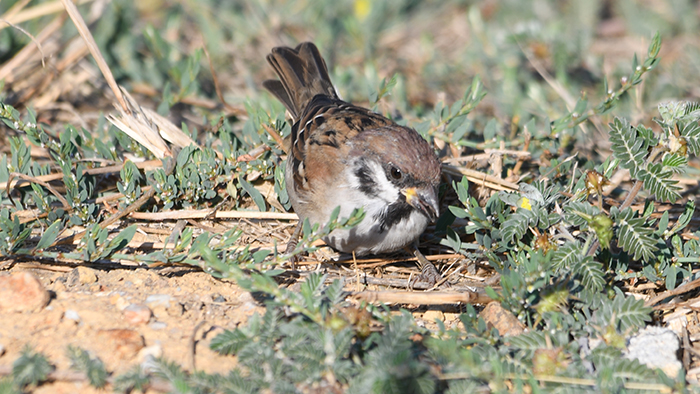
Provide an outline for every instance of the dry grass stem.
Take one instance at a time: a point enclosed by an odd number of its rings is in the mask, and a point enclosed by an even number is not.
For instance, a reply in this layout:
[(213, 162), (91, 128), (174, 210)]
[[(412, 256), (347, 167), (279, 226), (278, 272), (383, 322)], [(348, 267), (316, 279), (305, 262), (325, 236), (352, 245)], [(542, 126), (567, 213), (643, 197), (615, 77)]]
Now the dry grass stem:
[[(123, 164), (119, 164), (111, 166), (89, 169), (84, 170), (83, 174), (95, 175), (102, 174), (117, 173), (123, 168)], [(162, 163), (161, 160), (146, 160), (148, 161), (138, 162), (135, 163), (136, 167), (142, 170), (151, 170), (162, 167)], [(43, 182), (49, 182), (63, 179), (63, 173), (58, 173), (56, 174), (51, 174), (35, 177), (36, 180)], [(7, 183), (0, 184), (0, 190), (12, 189), (17, 186), (17, 184), (22, 182), (22, 180), (14, 180), (10, 179)]]
[(397, 291), (383, 291), (379, 292), (365, 291), (363, 292), (353, 293), (352, 297), (362, 301), (373, 303), (379, 302), (395, 304), (430, 305), (456, 304), (460, 303), (479, 304), (485, 304), (494, 300), (486, 295), (476, 292), (449, 293), (447, 292), (423, 292)]
[(182, 210), (158, 212), (154, 213), (142, 212), (135, 212), (131, 214), (131, 218), (135, 219), (156, 221), (167, 220), (192, 219), (201, 219), (205, 218), (210, 219), (250, 219), (273, 220), (297, 220), (298, 216), (292, 213), (274, 212), (244, 211), (222, 211), (214, 209), (204, 209), (200, 210)]
[(112, 73), (85, 22), (75, 5), (69, 0), (61, 0), (69, 16), (74, 23), (79, 33), (86, 43), (93, 57), (120, 105), (124, 111), (128, 111), (128, 108), (120, 90)]
[(442, 164), (443, 173), (457, 176), (464, 175), (470, 182), (490, 189), (497, 190), (515, 191), (519, 190), (519, 186), (514, 183), (482, 172), (461, 167), (457, 167), (445, 164)]
[[(50, 184), (35, 177), (19, 173), (12, 172), (8, 180), (7, 184), (10, 184), (13, 178), (17, 177), (29, 182), (36, 183), (46, 188), (62, 203), (63, 207), (67, 210), (71, 210), (71, 206), (62, 194), (61, 194), (53, 187)], [(8, 188), (8, 196), (12, 201), (11, 193)]]
[[(58, 1), (52, 1), (46, 3), (40, 4), (21, 11), (16, 12), (12, 10), (8, 11), (5, 15), (1, 16), (11, 22), (9, 23), (17, 24), (48, 15), (61, 12), (65, 7)], [(88, 3), (95, 0), (76, 0), (77, 5)], [(0, 25), (0, 30), (4, 29), (7, 26)]]

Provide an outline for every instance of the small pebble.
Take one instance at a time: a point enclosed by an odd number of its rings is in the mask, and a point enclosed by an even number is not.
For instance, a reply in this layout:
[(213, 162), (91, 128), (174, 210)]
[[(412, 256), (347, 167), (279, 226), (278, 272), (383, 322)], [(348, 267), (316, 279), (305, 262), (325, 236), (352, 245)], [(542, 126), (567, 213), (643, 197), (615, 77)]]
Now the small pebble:
[(635, 359), (653, 369), (658, 368), (662, 369), (669, 377), (677, 376), (679, 370), (682, 369), (682, 364), (678, 358), (678, 351), (680, 344), (678, 336), (672, 331), (666, 328), (651, 326), (641, 330), (635, 335), (630, 338), (625, 357), (629, 359)]
[(147, 323), (150, 319), (152, 315), (152, 310), (145, 305), (141, 304), (129, 304), (123, 311), (123, 316), (127, 322), (133, 325), (138, 325)]
[(89, 284), (97, 282), (98, 279), (95, 270), (83, 266), (79, 266), (71, 271), (68, 275), (67, 282), (72, 286), (80, 284)]
[(79, 315), (75, 310), (69, 309), (64, 312), (64, 318), (69, 320), (73, 320), (74, 321), (79, 322), (81, 319)]
[(164, 294), (155, 294), (147, 297), (145, 303), (151, 307), (156, 306), (160, 306), (169, 307), (171, 302), (172, 298), (170, 295)]
[(425, 321), (430, 322), (434, 322), (437, 320), (443, 322), (445, 321), (445, 317), (443, 312), (439, 310), (427, 310), (423, 315), (422, 317)]
[(499, 331), (500, 335), (505, 336), (517, 336), (524, 332), (525, 326), (509, 311), (502, 307), (500, 303), (496, 302), (491, 302), (478, 314), (486, 323), (491, 325)]
[(127, 360), (133, 358), (141, 349), (145, 347), (145, 343), (144, 339), (137, 331), (129, 329), (102, 329), (97, 331), (97, 340), (102, 341), (103, 344), (112, 347), (111, 351), (114, 356), (121, 360)]
[(122, 311), (126, 309), (131, 303), (124, 297), (123, 296), (118, 294), (114, 294), (111, 298), (110, 296), (110, 302), (118, 309), (116, 310)]
[(137, 356), (138, 360), (142, 363), (149, 359), (156, 359), (162, 356), (163, 352), (161, 345), (157, 342), (156, 344), (146, 347), (140, 350)]
[(167, 314), (172, 317), (179, 317), (183, 315), (184, 311), (184, 307), (181, 303), (177, 302), (176, 302), (171, 305), (171, 306), (167, 308)]
[(162, 322), (157, 321), (153, 322), (148, 325), (151, 329), (156, 330), (161, 330), (166, 328), (167, 326), (167, 324), (163, 322)]
[(56, 281), (55, 281), (51, 287), (51, 290), (56, 293), (60, 293), (68, 291), (65, 284), (65, 280), (62, 281), (58, 280)]
[(0, 312), (16, 312), (35, 311), (40, 310), (46, 306), (50, 299), (50, 295), (38, 278), (29, 272), (17, 272), (10, 275), (4, 274), (0, 274)]
[(222, 303), (226, 302), (226, 300), (222, 295), (215, 293), (213, 294), (212, 295), (212, 301), (216, 303)]

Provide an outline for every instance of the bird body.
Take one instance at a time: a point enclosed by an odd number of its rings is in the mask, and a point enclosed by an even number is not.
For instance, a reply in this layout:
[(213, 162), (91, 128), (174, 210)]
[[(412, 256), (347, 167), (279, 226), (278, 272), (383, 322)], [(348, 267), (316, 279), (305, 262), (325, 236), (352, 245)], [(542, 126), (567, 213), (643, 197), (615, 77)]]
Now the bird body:
[(438, 215), (436, 191), (440, 175), (439, 163), (431, 146), (414, 130), (400, 125), (367, 109), (350, 104), (339, 98), (330, 80), (325, 63), (314, 43), (303, 43), (294, 49), (286, 47), (275, 47), (267, 58), (281, 80), (266, 80), (263, 85), (284, 104), (294, 120), (285, 176), (286, 186), (292, 205), (302, 221), (308, 218), (311, 224), (326, 224), (335, 208), (340, 206), (339, 217), (348, 217), (354, 209), (362, 208), (366, 216), (358, 225), (348, 230), (334, 230), (323, 240), (336, 250), (361, 255), (395, 251), (413, 242)]

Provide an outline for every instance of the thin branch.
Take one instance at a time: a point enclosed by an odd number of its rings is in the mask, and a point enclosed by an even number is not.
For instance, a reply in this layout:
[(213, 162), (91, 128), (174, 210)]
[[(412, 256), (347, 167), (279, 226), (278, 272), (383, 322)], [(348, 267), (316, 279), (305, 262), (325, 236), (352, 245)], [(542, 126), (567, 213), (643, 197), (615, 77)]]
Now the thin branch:
[(672, 290), (666, 291), (652, 298), (645, 302), (645, 306), (652, 306), (665, 299), (674, 296), (689, 292), (699, 287), (700, 287), (700, 278), (699, 278), (678, 287)]
[(130, 111), (123, 96), (110, 69), (100, 51), (94, 39), (76, 6), (69, 0), (61, 0), (65, 8), (81, 36), (85, 41), (93, 57), (120, 105), (125, 112)]
[(27, 175), (20, 173), (14, 172), (10, 174), (7, 183), (7, 191), (10, 201), (12, 201), (11, 192), (12, 190), (9, 186), (13, 178), (17, 177), (24, 180), (39, 184), (49, 190), (53, 195), (57, 197), (62, 204), (64, 208), (68, 211), (72, 210), (72, 208), (68, 201), (56, 190), (48, 183), (37, 178), (32, 176)]
[(442, 164), (443, 173), (454, 175), (463, 175), (472, 183), (496, 190), (501, 190), (514, 191), (519, 190), (519, 186), (516, 184), (482, 172), (465, 168)]
[(46, 68), (45, 59), (46, 57), (40, 42), (31, 34), (27, 31), (21, 27), (16, 25), (9, 21), (5, 19), (0, 18), (0, 21), (4, 22), (14, 28), (18, 30), (30, 38), (37, 48), (41, 54), (41, 59), (42, 67)]
[[(6, 14), (2, 17), (16, 24), (48, 15), (58, 13), (62, 11), (64, 7), (57, 1), (40, 4), (15, 13), (11, 15)], [(77, 3), (79, 5), (95, 1), (93, 0), (78, 0)], [(0, 31), (6, 27), (1, 25), (0, 25)]]
[(157, 212), (152, 213), (148, 212), (134, 212), (130, 217), (134, 219), (159, 221), (166, 220), (195, 219), (197, 218), (218, 219), (243, 219), (282, 220), (294, 220), (299, 219), (297, 215), (292, 213), (274, 212), (242, 211), (218, 211), (214, 209), (203, 209), (199, 210), (184, 210)]
[(420, 292), (398, 291), (392, 291), (370, 292), (365, 292), (353, 293), (352, 297), (362, 301), (373, 303), (374, 302), (422, 305), (437, 305), (463, 303), (476, 304), (485, 304), (493, 300), (485, 294), (476, 292), (462, 292), (458, 293), (436, 292)]

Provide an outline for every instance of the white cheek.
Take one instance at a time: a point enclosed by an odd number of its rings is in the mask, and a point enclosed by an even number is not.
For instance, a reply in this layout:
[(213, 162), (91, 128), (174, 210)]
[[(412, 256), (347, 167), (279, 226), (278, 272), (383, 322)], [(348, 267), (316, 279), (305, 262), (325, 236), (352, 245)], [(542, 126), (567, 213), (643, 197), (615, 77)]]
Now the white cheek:
[(399, 199), (399, 189), (394, 185), (387, 179), (386, 174), (384, 170), (380, 164), (375, 162), (370, 162), (369, 165), (372, 173), (372, 177), (376, 184), (378, 194), (380, 199), (388, 203), (393, 203)]
[[(363, 208), (365, 213), (365, 217), (374, 217), (381, 214), (388, 204), (390, 204), (398, 200), (400, 196), (399, 189), (388, 180), (384, 170), (379, 163), (367, 163), (369, 175), (372, 179), (373, 185), (374, 196), (369, 196), (362, 191), (363, 184), (355, 173), (356, 165), (347, 166), (344, 176), (345, 182), (339, 183), (336, 190), (341, 192), (333, 196), (341, 206), (341, 217), (349, 215), (353, 208)], [(366, 226), (372, 223), (367, 221)]]

